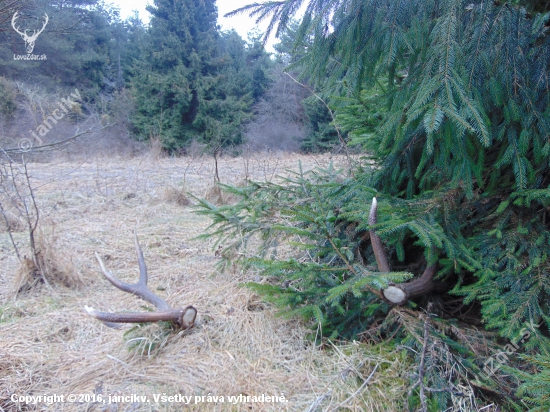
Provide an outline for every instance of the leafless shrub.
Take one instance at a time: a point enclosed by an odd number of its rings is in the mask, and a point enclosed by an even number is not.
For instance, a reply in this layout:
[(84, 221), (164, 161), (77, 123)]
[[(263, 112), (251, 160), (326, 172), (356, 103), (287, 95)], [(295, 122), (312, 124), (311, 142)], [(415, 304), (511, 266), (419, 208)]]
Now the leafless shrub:
[(207, 150), (207, 145), (200, 143), (195, 139), (193, 139), (187, 149), (187, 153), (190, 157), (194, 159), (199, 158), (205, 154)]
[(105, 157), (119, 156), (125, 158), (131, 158), (143, 154), (149, 150), (149, 146), (144, 142), (138, 141), (132, 137), (130, 133), (131, 127), (130, 117), (135, 107), (134, 101), (130, 93), (124, 89), (111, 96), (100, 95), (97, 99), (94, 109), (95, 112), (101, 115), (101, 124), (109, 124), (109, 127), (103, 131), (94, 134), (93, 138), (87, 138), (85, 142), (88, 151), (87, 155), (101, 155)]
[(305, 121), (306, 117), (301, 101), (308, 95), (307, 91), (279, 70), (274, 73), (275, 80), (263, 99), (255, 106), (256, 119), (248, 125), (246, 135), (246, 144), (251, 151), (274, 150), (292, 152), (299, 151), (301, 141), (306, 136), (307, 130)]
[(224, 200), (222, 191), (218, 185), (215, 184), (207, 188), (205, 195), (204, 193), (204, 197), (207, 201), (216, 205), (219, 205), (224, 204)]
[(29, 245), (33, 257), (36, 257), (35, 240), (35, 234), (38, 226), (39, 218), (39, 211), (30, 182), (29, 174), (26, 162), (21, 165), (17, 164), (11, 157), (7, 156), (3, 163), (0, 166), (0, 186), (2, 195), (0, 198), (0, 211), (4, 219), (5, 224), (17, 257), (21, 260), (18, 244), (14, 239), (13, 232), (9, 215), (19, 217), (28, 234)]
[(65, 287), (72, 288), (78, 287), (84, 284), (84, 280), (75, 268), (70, 254), (60, 252), (61, 248), (57, 247), (57, 240), (53, 232), (48, 236), (39, 230), (34, 245), (36, 252), (31, 258), (25, 256), (21, 259), (19, 268), (13, 279), (11, 290), (14, 295), (30, 290), (39, 284), (54, 285), (61, 285)]
[[(21, 82), (10, 82), (10, 87), (17, 92), (16, 107), (13, 113), (11, 120), (5, 116), (0, 118), (0, 124), (3, 134), (0, 144), (4, 151), (9, 152), (24, 146), (26, 150), (51, 144), (58, 141), (62, 141), (74, 135), (80, 124), (86, 117), (85, 109), (79, 99), (80, 94), (77, 90), (54, 93), (48, 93), (39, 86), (31, 85)], [(51, 160), (53, 155), (57, 156), (61, 151), (44, 151), (38, 156), (32, 157), (33, 162), (47, 162)], [(66, 99), (72, 93), (77, 97)], [(27, 160), (32, 154), (28, 151)], [(67, 100), (62, 105), (63, 99)]]
[(19, 205), (17, 199), (12, 196), (10, 196), (3, 189), (0, 193), (0, 232), (22, 232), (25, 228), (25, 224), (20, 213)]
[[(38, 283), (42, 283), (49, 287), (53, 284), (60, 284), (70, 287), (82, 283), (82, 279), (76, 275), (68, 254), (58, 252), (59, 249), (55, 247), (54, 226), (50, 225), (52, 231), (50, 237), (46, 237), (39, 226), (41, 219), (41, 211), (37, 203), (26, 159), (23, 155), (22, 163), (18, 163), (5, 152), (0, 165), (0, 213), (4, 219), (5, 227), (14, 249), (15, 254), (20, 262), (20, 266), (13, 279), (12, 290), (15, 294), (31, 288)], [(14, 235), (15, 230), (24, 228), (27, 242), (16, 241)]]
[(268, 117), (264, 120), (261, 120), (263, 124), (259, 125), (254, 124), (249, 126), (247, 134), (247, 141), (252, 151), (257, 151), (276, 150), (288, 152), (298, 152), (300, 148), (300, 142), (305, 135), (305, 128), (297, 124), (284, 124)]
[(76, 160), (94, 158), (100, 158), (119, 157), (129, 159), (140, 155), (144, 153), (148, 150), (148, 145), (142, 142), (137, 141), (132, 138), (125, 132), (113, 125), (105, 129), (87, 134), (86, 137), (77, 140), (64, 151), (65, 158), (68, 160)]
[[(92, 127), (93, 131), (84, 138), (80, 139), (70, 146), (66, 151), (67, 159), (75, 159), (97, 157), (112, 157), (131, 158), (143, 154), (149, 150), (149, 145), (144, 142), (138, 141), (131, 137), (130, 131), (131, 125), (129, 120), (131, 113), (134, 109), (134, 104), (131, 95), (124, 89), (112, 95), (98, 95), (94, 105), (87, 107), (88, 115), (87, 125), (81, 124), (80, 127)], [(94, 127), (100, 125), (103, 127)]]
[[(16, 92), (16, 108), (10, 116), (0, 113), (0, 148), (17, 148), (25, 138), (34, 148), (66, 140), (84, 131), (89, 131), (81, 137), (71, 140), (70, 143), (49, 151), (42, 151), (39, 156), (34, 156), (33, 161), (48, 162), (56, 158), (71, 160), (101, 156), (118, 156), (128, 158), (144, 153), (147, 149), (147, 145), (132, 138), (129, 131), (130, 127), (129, 117), (134, 107), (132, 99), (124, 89), (113, 96), (99, 95), (93, 104), (85, 101), (85, 97), (66, 99), (70, 94), (81, 95), (77, 90), (49, 93), (39, 86), (18, 82), (10, 82), (6, 80), (10, 89)], [(57, 117), (51, 116), (57, 109)], [(62, 102), (66, 111), (61, 109)]]
[(162, 158), (166, 156), (166, 152), (164, 148), (163, 147), (161, 139), (157, 136), (152, 136), (150, 137), (149, 146), (149, 154), (151, 158), (155, 161), (157, 161)]

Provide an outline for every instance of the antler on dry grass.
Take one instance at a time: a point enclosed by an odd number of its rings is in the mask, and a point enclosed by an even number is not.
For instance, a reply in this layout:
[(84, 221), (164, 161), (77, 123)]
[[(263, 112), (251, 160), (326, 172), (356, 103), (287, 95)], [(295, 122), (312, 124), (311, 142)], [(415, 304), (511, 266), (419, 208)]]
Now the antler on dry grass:
[(140, 272), (140, 278), (138, 282), (134, 284), (129, 284), (121, 281), (112, 275), (106, 268), (101, 258), (97, 252), (95, 254), (104, 275), (115, 287), (125, 292), (133, 294), (154, 305), (159, 310), (155, 312), (112, 313), (98, 311), (91, 307), (85, 306), (86, 312), (91, 316), (106, 323), (110, 327), (109, 323), (137, 323), (148, 322), (169, 321), (183, 329), (189, 328), (194, 324), (197, 313), (196, 309), (190, 305), (184, 308), (171, 308), (166, 301), (153, 293), (147, 286), (148, 275), (143, 253), (138, 241), (137, 233), (134, 233), (134, 238), (137, 256)]

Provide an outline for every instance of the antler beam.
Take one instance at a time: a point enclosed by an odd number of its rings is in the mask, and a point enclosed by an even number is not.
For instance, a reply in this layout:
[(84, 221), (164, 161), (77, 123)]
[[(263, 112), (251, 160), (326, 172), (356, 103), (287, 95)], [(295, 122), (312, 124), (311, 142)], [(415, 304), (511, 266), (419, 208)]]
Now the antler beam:
[[(437, 271), (437, 265), (431, 265), (426, 268), (421, 277), (415, 279), (410, 282), (397, 284), (390, 284), (386, 289), (382, 290), (383, 296), (391, 303), (398, 305), (403, 305), (409, 300), (426, 294), (432, 291), (436, 288), (437, 284), (433, 279)], [(379, 271), (384, 273), (391, 272), (380, 237), (371, 229), (369, 231), (371, 242)], [(377, 222), (377, 199), (373, 198), (368, 221), (370, 226), (374, 226)]]
[(97, 251), (95, 255), (106, 279), (117, 288), (125, 292), (133, 294), (154, 305), (158, 310), (157, 312), (143, 313), (144, 312), (124, 313), (111, 313), (98, 311), (91, 307), (85, 306), (86, 312), (91, 316), (111, 326), (110, 323), (137, 323), (148, 322), (169, 321), (183, 329), (187, 329), (193, 325), (198, 311), (192, 306), (188, 306), (184, 308), (171, 308), (165, 300), (156, 295), (148, 289), (147, 285), (148, 275), (143, 253), (138, 241), (137, 233), (134, 233), (134, 238), (136, 251), (140, 272), (140, 278), (138, 282), (134, 284), (129, 284), (121, 281), (112, 275), (106, 268)]

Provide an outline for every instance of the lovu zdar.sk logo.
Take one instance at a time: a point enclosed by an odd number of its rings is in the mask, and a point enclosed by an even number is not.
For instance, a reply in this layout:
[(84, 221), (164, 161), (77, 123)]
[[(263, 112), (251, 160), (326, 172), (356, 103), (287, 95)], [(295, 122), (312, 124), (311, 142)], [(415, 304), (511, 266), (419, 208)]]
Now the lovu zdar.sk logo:
[[(48, 15), (45, 12), (43, 24), (41, 29), (33, 30), (31, 35), (27, 33), (31, 31), (30, 29), (26, 29), (22, 31), (17, 24), (18, 12), (16, 12), (13, 16), (11, 21), (13, 29), (24, 39), (27, 56), (20, 56), (14, 55), (14, 59), (19, 60), (19, 59), (26, 60), (30, 57), (36, 57), (32, 55), (35, 45), (35, 43), (39, 35), (43, 32), (45, 28), (48, 23), (49, 19)], [(35, 56), (38, 58), (32, 58), (32, 60), (45, 60), (45, 55), (43, 56)]]

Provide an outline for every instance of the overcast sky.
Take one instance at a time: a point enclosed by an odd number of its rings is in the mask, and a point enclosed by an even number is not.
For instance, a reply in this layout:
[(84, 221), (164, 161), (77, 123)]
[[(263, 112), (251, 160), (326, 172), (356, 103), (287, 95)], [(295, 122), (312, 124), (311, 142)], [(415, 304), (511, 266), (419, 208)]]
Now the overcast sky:
[[(242, 38), (246, 39), (248, 32), (256, 27), (254, 20), (250, 18), (245, 14), (229, 18), (224, 18), (223, 15), (242, 6), (253, 3), (258, 0), (217, 0), (218, 14), (218, 22), (224, 30), (233, 28), (240, 34)], [(145, 8), (148, 3), (153, 3), (153, 0), (107, 0), (120, 7), (123, 20), (133, 14), (133, 9), (138, 11), (142, 21), (148, 22), (149, 14)], [(260, 30), (264, 32), (268, 22), (261, 23)]]

